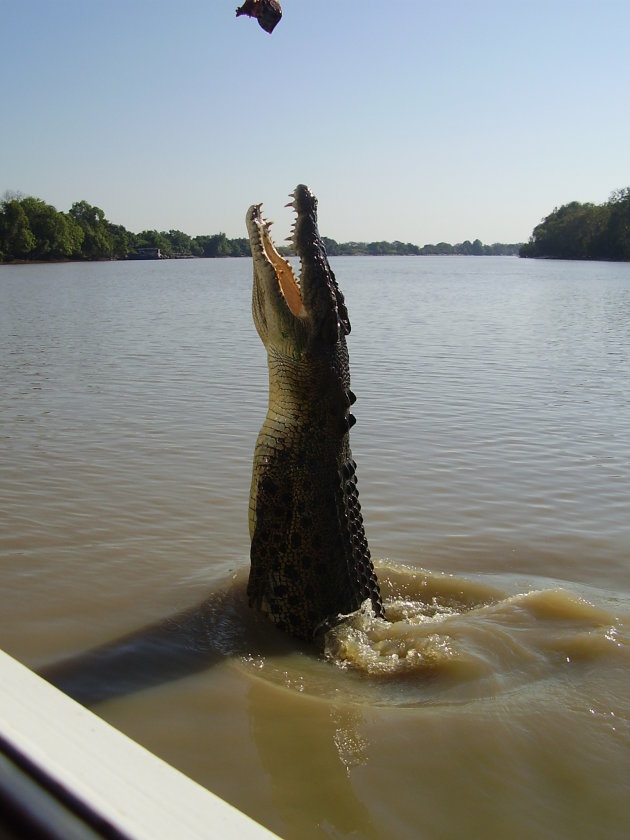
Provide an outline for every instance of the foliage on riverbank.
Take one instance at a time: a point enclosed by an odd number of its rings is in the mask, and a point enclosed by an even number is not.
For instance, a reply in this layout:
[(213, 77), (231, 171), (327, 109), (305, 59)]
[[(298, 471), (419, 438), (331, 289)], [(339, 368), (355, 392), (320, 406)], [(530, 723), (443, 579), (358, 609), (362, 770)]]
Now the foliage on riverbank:
[(468, 240), (454, 245), (444, 242), (436, 244), (428, 244), (422, 247), (409, 243), (380, 241), (367, 243), (363, 242), (356, 242), (338, 243), (334, 240), (323, 237), (327, 252), (329, 256), (354, 255), (471, 255), (479, 256), (486, 255), (518, 255), (522, 243), (509, 244), (497, 243), (490, 245), (484, 245), (478, 238), (472, 242)]
[(574, 201), (555, 209), (535, 227), (528, 243), (521, 247), (519, 256), (526, 257), (572, 259), (593, 259), (623, 261), (630, 261), (630, 187), (614, 191), (607, 203), (599, 205)]
[[(27, 261), (88, 260), (126, 259), (142, 248), (158, 249), (163, 257), (209, 257), (250, 256), (249, 242), (247, 238), (230, 239), (223, 233), (193, 237), (177, 230), (164, 231), (146, 230), (136, 234), (106, 220), (103, 210), (84, 201), (75, 202), (67, 213), (58, 211), (55, 207), (38, 198), (7, 193), (0, 204), (0, 262)], [(329, 255), (516, 255), (521, 244), (501, 244), (485, 245), (478, 239), (453, 245), (443, 242), (420, 247), (411, 243), (393, 242), (359, 242), (337, 243), (334, 239), (323, 238)], [(291, 248), (280, 248), (281, 253), (290, 254)]]
[(158, 248), (164, 257), (182, 257), (187, 256), (208, 257), (241, 256), (251, 255), (248, 238), (228, 239), (224, 233), (193, 237), (177, 230), (164, 231), (146, 230), (136, 234), (108, 221), (103, 210), (84, 201), (74, 203), (67, 214), (38, 198), (7, 195), (0, 204), (0, 261), (106, 260), (127, 258), (140, 248)]

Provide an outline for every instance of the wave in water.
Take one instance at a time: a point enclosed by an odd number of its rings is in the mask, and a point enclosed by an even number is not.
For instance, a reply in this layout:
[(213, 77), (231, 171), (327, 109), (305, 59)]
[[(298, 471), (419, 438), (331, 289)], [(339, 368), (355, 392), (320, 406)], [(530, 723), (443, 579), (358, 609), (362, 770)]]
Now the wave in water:
[[(325, 656), (339, 668), (356, 671), (374, 678), (393, 680), (415, 678), (429, 680), (432, 694), (448, 690), (464, 699), (512, 689), (519, 685), (548, 677), (566, 665), (595, 661), (608, 656), (627, 657), (628, 639), (621, 619), (612, 612), (562, 588), (553, 587), (516, 594), (508, 594), (486, 584), (446, 575), (414, 571), (388, 566), (380, 570), (384, 590), (389, 593), (385, 601), (387, 620), (376, 618), (368, 602), (326, 634)], [(410, 702), (413, 696), (399, 698)]]

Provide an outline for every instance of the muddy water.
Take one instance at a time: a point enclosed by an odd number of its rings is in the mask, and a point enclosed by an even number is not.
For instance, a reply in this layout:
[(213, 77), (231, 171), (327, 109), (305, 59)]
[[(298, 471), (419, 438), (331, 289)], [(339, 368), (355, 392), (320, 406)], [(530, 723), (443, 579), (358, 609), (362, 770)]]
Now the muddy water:
[(334, 263), (354, 324), (349, 344), (358, 423), (351, 432), (366, 528), (382, 582), (389, 620), (385, 624), (364, 610), (331, 631), (317, 653), (283, 638), (246, 607), (247, 501), (253, 443), (266, 409), (265, 359), (249, 315), (250, 263), (245, 260), (123, 265), (9, 267), (0, 269), (0, 362), (1, 532), (0, 643), (8, 652), (37, 668), (121, 729), (285, 837), (626, 837), (630, 831), (629, 514), (630, 444), (630, 266), (536, 263), (500, 258), (354, 258)]

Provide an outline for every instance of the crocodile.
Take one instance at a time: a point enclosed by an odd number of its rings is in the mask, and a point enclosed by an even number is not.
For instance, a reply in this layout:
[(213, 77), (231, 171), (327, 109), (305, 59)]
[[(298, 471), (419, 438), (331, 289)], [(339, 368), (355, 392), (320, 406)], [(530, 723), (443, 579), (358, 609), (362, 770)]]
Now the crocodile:
[(297, 279), (290, 262), (280, 255), (270, 236), (271, 223), (262, 216), (262, 204), (250, 206), (246, 218), (254, 269), (252, 308), (254, 324), (267, 352), (269, 375), (269, 407), (255, 446), (249, 508), (249, 526), (251, 543), (248, 597), (250, 605), (266, 614), (270, 620), (292, 636), (312, 640), (369, 599), (375, 615), (384, 616), (382, 600), (365, 533), (357, 489), (356, 464), (350, 451), (349, 430), (356, 420), (349, 410), (356, 398), (350, 388), (349, 360), (346, 340), (351, 328), (343, 295), (328, 262), (326, 249), (317, 227), (317, 199), (305, 185), (298, 185), (290, 197), (295, 219), (290, 239), (302, 266)]

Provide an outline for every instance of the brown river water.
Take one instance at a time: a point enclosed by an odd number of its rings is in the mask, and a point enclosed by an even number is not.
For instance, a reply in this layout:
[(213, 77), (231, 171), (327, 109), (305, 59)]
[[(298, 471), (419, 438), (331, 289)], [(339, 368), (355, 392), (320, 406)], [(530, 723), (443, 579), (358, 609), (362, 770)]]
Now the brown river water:
[(357, 422), (351, 437), (367, 534), (382, 584), (388, 622), (362, 610), (331, 631), (319, 651), (287, 639), (246, 606), (248, 556), (247, 505), (253, 447), (268, 399), (265, 354), (251, 321), (251, 260), (0, 267), (0, 646), (183, 771), (285, 838), (627, 838), (630, 832), (630, 265), (522, 261), (514, 258), (398, 258), (333, 259), (353, 325), (349, 346)]

